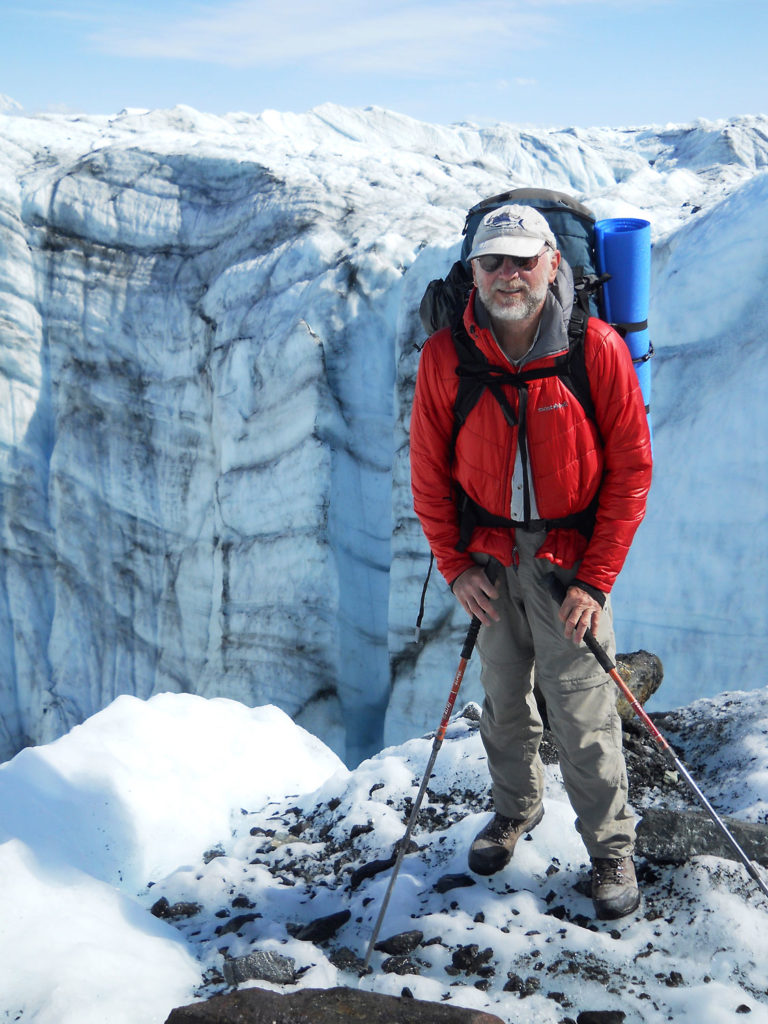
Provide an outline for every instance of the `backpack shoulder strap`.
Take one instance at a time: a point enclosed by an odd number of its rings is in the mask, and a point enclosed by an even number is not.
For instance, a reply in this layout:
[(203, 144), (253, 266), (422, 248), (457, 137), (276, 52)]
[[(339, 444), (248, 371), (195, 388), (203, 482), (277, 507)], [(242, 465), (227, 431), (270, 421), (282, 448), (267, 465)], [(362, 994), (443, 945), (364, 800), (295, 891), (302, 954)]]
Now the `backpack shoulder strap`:
[(595, 411), (586, 367), (585, 348), (585, 341), (589, 314), (579, 304), (575, 304), (572, 313), (568, 329), (569, 346), (567, 358), (566, 369), (562, 376), (563, 383), (574, 395), (583, 407), (588, 418), (595, 421)]
[(517, 425), (517, 418), (500, 385), (503, 381), (514, 383), (517, 377), (491, 364), (477, 346), (468, 333), (460, 316), (452, 325), (452, 336), (458, 359), (456, 370), (459, 383), (453, 409), (453, 427), (450, 445), (450, 456), (452, 464), (455, 454), (455, 445), (460, 429), (486, 389), (490, 390), (501, 408), (507, 422), (511, 425)]

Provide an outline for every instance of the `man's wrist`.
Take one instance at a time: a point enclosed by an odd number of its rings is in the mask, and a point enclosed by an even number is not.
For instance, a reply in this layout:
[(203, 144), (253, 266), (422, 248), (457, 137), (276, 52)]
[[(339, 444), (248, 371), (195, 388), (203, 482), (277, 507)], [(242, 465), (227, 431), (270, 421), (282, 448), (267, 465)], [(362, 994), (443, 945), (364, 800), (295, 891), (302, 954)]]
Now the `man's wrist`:
[(461, 577), (468, 571), (475, 566), (475, 563), (471, 563), (459, 572), (449, 584), (449, 587), (452, 593), (455, 585)]
[(598, 602), (601, 608), (605, 607), (606, 598), (606, 594), (599, 589), (577, 578), (574, 578), (569, 585), (577, 587), (582, 590)]

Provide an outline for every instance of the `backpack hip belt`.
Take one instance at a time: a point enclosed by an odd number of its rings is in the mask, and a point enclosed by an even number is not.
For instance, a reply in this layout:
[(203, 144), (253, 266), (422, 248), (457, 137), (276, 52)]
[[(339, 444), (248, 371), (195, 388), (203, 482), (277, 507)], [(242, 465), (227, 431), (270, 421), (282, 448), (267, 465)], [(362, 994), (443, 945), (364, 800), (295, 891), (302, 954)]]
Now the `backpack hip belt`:
[(516, 520), (491, 513), (476, 502), (456, 482), (457, 505), (460, 537), (455, 550), (465, 551), (470, 543), (474, 530), (479, 527), (522, 529), (529, 532), (548, 531), (558, 528), (577, 530), (589, 540), (593, 532), (596, 516), (599, 491), (585, 509), (560, 518)]

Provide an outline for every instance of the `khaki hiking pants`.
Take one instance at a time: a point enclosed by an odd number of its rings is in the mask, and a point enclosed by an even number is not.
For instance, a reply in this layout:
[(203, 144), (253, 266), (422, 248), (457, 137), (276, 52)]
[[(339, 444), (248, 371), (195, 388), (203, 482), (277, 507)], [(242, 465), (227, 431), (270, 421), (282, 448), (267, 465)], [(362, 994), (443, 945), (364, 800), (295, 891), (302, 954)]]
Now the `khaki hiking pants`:
[[(517, 530), (518, 566), (500, 570), (496, 583), (500, 596), (495, 606), (502, 620), (480, 630), (477, 646), (482, 666), (481, 678), (485, 694), (480, 730), (487, 755), (496, 812), (511, 818), (528, 818), (538, 809), (543, 797), (544, 769), (538, 752), (543, 728), (533, 691), (534, 662), (537, 684), (546, 702), (549, 725), (557, 743), (564, 786), (577, 817), (576, 826), (591, 857), (614, 858), (632, 855), (635, 834), (634, 817), (627, 804), (627, 781), (615, 685), (583, 643), (577, 646), (565, 638), (557, 607), (546, 584), (546, 575), (554, 570), (565, 584), (576, 575), (576, 570), (564, 571), (534, 556), (546, 535)], [(598, 631), (599, 641), (613, 658), (615, 649), (610, 600), (606, 601)]]

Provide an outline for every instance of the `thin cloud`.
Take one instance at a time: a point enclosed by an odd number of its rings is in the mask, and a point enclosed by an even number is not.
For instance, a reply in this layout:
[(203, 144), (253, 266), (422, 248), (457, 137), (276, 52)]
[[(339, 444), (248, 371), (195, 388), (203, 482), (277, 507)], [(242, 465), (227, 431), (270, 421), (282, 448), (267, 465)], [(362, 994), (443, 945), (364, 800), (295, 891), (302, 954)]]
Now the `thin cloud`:
[(507, 38), (511, 57), (523, 46), (542, 46), (553, 26), (544, 6), (522, 0), (475, 0), (469, 10), (465, 0), (393, 0), (384, 10), (375, 8), (361, 12), (358, 0), (339, 0), (330, 8), (305, 0), (285, 3), (278, 0), (243, 1), (219, 6), (199, 6), (174, 17), (163, 13), (105, 10), (101, 26), (90, 34), (91, 44), (103, 53), (121, 57), (187, 60), (239, 67), (270, 67), (304, 63), (319, 69), (354, 72), (433, 74), (442, 68), (450, 75), (450, 62), (460, 60), (464, 66), (483, 61), (490, 47), (497, 59), (500, 45)]
[(494, 83), (495, 88), (500, 92), (504, 92), (519, 87), (537, 87), (540, 83), (538, 79), (530, 77), (524, 77), (520, 76), (512, 79), (501, 78), (496, 80)]

